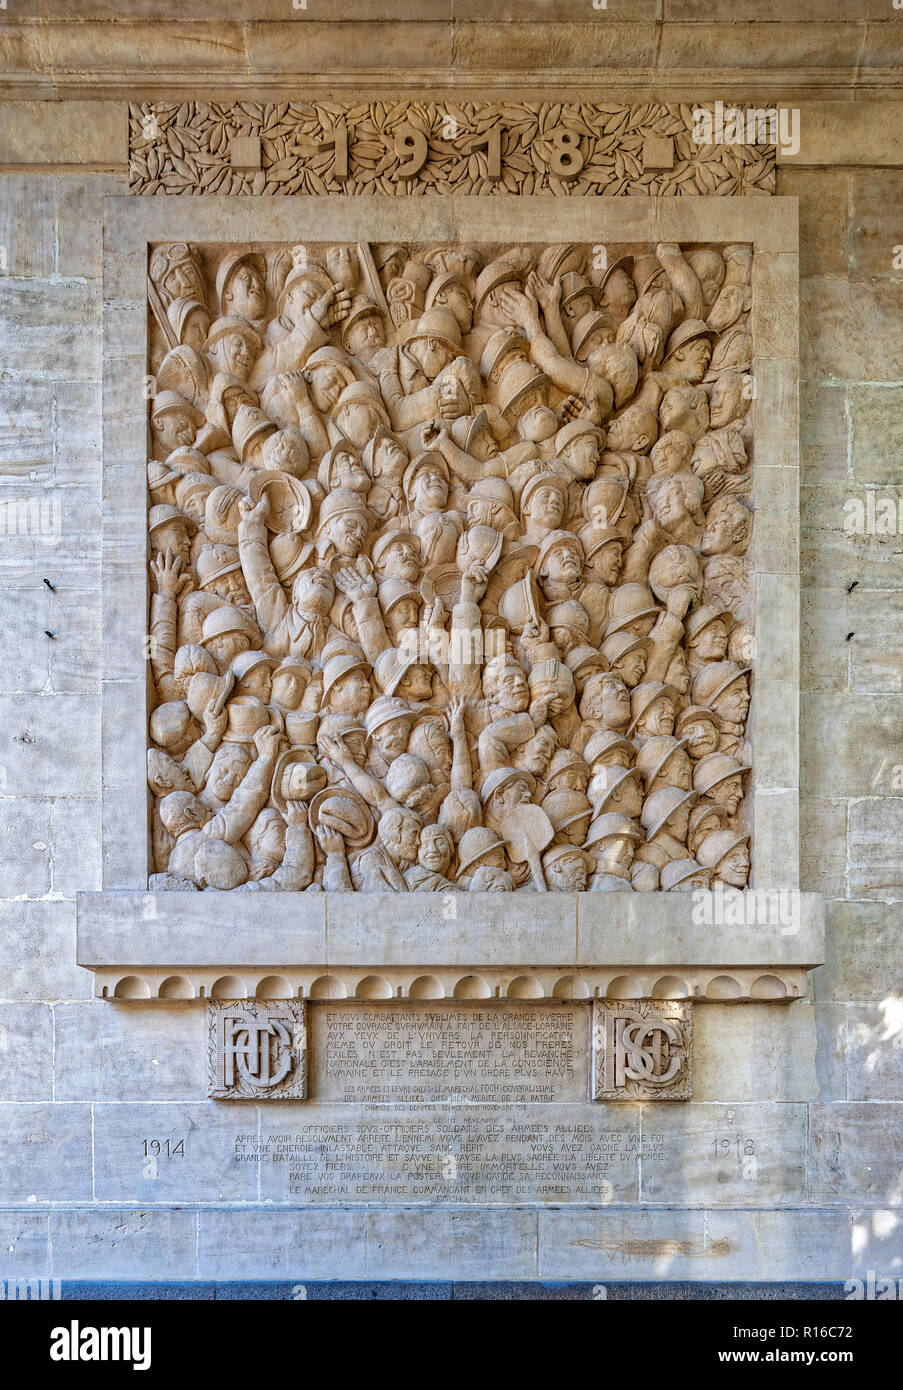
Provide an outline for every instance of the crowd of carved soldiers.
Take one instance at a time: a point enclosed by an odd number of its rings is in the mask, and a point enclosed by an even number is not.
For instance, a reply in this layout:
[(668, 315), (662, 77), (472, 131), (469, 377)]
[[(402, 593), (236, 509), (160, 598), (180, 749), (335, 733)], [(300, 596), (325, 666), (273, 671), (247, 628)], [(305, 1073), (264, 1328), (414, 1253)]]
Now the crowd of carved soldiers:
[(752, 599), (750, 579), (752, 424), (751, 249), (744, 245), (620, 249), (585, 245), (358, 245), (216, 248), (169, 244), (151, 249), (148, 282), (151, 334), (149, 489), (151, 887), (318, 891), (681, 891), (748, 882)]

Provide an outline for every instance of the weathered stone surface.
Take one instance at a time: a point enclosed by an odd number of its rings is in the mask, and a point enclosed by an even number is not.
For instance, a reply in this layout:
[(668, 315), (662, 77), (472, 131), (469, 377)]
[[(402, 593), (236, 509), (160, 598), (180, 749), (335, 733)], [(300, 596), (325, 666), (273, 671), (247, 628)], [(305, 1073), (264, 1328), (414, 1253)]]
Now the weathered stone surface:
[[(797, 196), (800, 201), (800, 274), (803, 279), (813, 276), (844, 276), (848, 269), (847, 239), (850, 192), (850, 176), (847, 172), (824, 169), (803, 169), (782, 163), (777, 171), (776, 190), (779, 196)], [(809, 111), (801, 116), (802, 133), (808, 142)]]
[[(15, 796), (42, 795), (54, 796), (81, 795), (94, 791), (98, 751), (98, 712), (96, 702), (82, 695), (2, 696), (0, 700), (0, 724), (11, 733), (5, 757), (6, 794)], [(67, 750), (66, 759), (59, 757), (63, 747)]]
[(6, 897), (41, 897), (50, 890), (51, 854), (51, 804), (48, 800), (33, 797), (7, 798), (0, 796), (0, 879)]
[(36, 1278), (50, 1275), (50, 1258), (48, 1238), (49, 1215), (46, 1211), (0, 1210), (0, 1280)]
[(859, 485), (885, 487), (894, 496), (893, 489), (899, 482), (899, 469), (896, 463), (903, 450), (903, 387), (889, 385), (885, 387), (860, 386), (852, 388), (849, 393), (849, 411), (851, 423), (851, 452), (852, 476)]
[(85, 999), (93, 993), (91, 974), (75, 965), (75, 906), (73, 902), (31, 901), (0, 901), (0, 970), (2, 974), (2, 997), (9, 999)]
[(694, 1010), (694, 1101), (806, 1101), (814, 1094), (815, 1082), (812, 1008), (805, 1000), (788, 1006), (773, 1004), (740, 1010), (711, 1003)]
[(800, 390), (801, 485), (818, 486), (846, 480), (848, 472), (848, 440), (849, 430), (847, 400), (844, 388), (823, 386), (805, 382)]
[[(833, 798), (839, 796), (870, 796), (881, 794), (882, 778), (889, 765), (903, 764), (903, 734), (895, 701), (892, 696), (875, 694), (840, 695), (803, 692), (801, 696), (802, 728), (801, 747), (804, 794), (819, 798)], [(825, 759), (822, 729), (831, 729), (835, 757)], [(863, 730), (869, 731), (864, 739)]]
[(796, 1208), (786, 1211), (737, 1211), (711, 1210), (706, 1213), (706, 1279), (743, 1280), (758, 1278), (765, 1280), (794, 1279), (813, 1282), (821, 1280), (846, 1280), (850, 1274), (851, 1226), (849, 1213), (844, 1210), (813, 1206)]
[(1, 273), (14, 279), (49, 279), (56, 267), (56, 204), (53, 180), (49, 177), (2, 174), (0, 178), (0, 244), (5, 252)]
[(801, 799), (801, 825), (800, 868), (801, 882), (806, 890), (821, 893), (828, 897), (837, 897), (846, 894), (847, 846), (847, 803), (843, 800), (820, 800), (807, 796)]
[(86, 1105), (9, 1103), (3, 1106), (3, 1125), (0, 1129), (0, 1201), (9, 1204), (35, 1202), (84, 1202), (92, 1199), (92, 1135), (90, 1107)]
[(835, 901), (828, 905), (825, 964), (813, 975), (816, 997), (820, 1000), (878, 1002), (903, 992), (903, 970), (899, 967), (900, 946), (903, 935), (903, 910), (899, 905), (869, 902)]
[(852, 1239), (853, 1261), (850, 1275), (864, 1280), (871, 1276), (875, 1288), (875, 1278), (900, 1278), (903, 1271), (903, 1255), (901, 1251), (901, 1231), (903, 1224), (899, 1211), (889, 1208), (855, 1210), (852, 1214)]
[(41, 101), (4, 101), (4, 119), (0, 133), (0, 162), (4, 165), (61, 165), (72, 164), (104, 168), (123, 167), (126, 161), (127, 119), (121, 102), (71, 101), (64, 103)]
[(51, 865), (53, 893), (73, 899), (78, 891), (100, 890), (101, 884), (101, 803), (99, 797), (68, 797), (55, 799), (52, 808), (52, 860)]
[(903, 591), (880, 589), (870, 590), (858, 585), (849, 598), (849, 629), (855, 635), (849, 640), (851, 688), (858, 693), (899, 693), (903, 686), (903, 644), (901, 620), (903, 616)]
[(169, 1279), (193, 1279), (196, 1274), (197, 1214), (189, 1210), (130, 1210), (77, 1209), (50, 1212), (49, 1219), (53, 1277), (57, 1279), (144, 1279), (160, 1282)]
[(894, 283), (852, 282), (824, 277), (803, 280), (800, 287), (802, 322), (801, 345), (801, 369), (805, 379), (815, 382), (842, 381), (895, 382), (903, 378), (903, 286)]
[(2, 1046), (4, 1077), (4, 1100), (33, 1102), (50, 1100), (53, 1095), (53, 1022), (51, 1008), (46, 1003), (0, 1003), (0, 1042)]
[(127, 1006), (99, 1007), (93, 1000), (85, 1003), (60, 1004), (55, 1007), (57, 1059), (55, 1099), (59, 1100), (113, 1102), (126, 1101), (139, 1094), (146, 1101), (202, 1100), (204, 1093), (204, 1061), (205, 1023), (202, 1011), (164, 1004), (145, 1016), (141, 1029), (136, 1029), (134, 1015)]
[(890, 1103), (871, 1104), (850, 1102), (810, 1106), (809, 1162), (810, 1166), (810, 1198), (816, 1202), (861, 1204), (865, 1206), (895, 1205), (899, 1191), (899, 1136), (903, 1106)]
[[(891, 796), (878, 799), (859, 799), (851, 802), (849, 812), (849, 887), (852, 894), (859, 897), (900, 899), (903, 895), (903, 798)], [(881, 769), (883, 775), (887, 772), (887, 754)]]

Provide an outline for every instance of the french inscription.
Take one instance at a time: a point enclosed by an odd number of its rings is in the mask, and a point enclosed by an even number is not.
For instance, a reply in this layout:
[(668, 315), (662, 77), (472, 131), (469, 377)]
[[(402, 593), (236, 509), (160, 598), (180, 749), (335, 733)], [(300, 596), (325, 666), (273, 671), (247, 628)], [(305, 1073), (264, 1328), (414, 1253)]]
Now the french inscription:
[(596, 1203), (636, 1200), (641, 1161), (665, 1159), (666, 1151), (662, 1134), (641, 1141), (638, 1115), (614, 1123), (603, 1111), (574, 1104), (557, 1106), (460, 1106), (451, 1111), (425, 1107), (313, 1106), (278, 1124), (264, 1125), (260, 1135), (246, 1131), (235, 1139), (235, 1164), (259, 1165), (262, 1198), (303, 1204), (333, 1201), (470, 1204), (567, 1201)]
[(589, 1004), (546, 1005), (413, 1003), (366, 1006), (351, 1002), (314, 1005), (311, 1012), (312, 1094), (319, 1099), (381, 1102), (439, 1101), (577, 1101), (587, 1096)]

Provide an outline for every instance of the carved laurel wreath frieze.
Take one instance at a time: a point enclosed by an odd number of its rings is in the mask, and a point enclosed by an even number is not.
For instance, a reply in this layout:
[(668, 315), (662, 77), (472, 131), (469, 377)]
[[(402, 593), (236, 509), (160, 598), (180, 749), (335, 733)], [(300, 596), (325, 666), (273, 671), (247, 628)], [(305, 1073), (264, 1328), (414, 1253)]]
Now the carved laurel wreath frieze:
[(369, 195), (480, 195), (549, 193), (562, 196), (604, 196), (771, 195), (775, 190), (775, 147), (761, 144), (703, 144), (694, 139), (693, 108), (685, 104), (517, 102), (263, 102), (130, 104), (129, 189), (134, 194)]

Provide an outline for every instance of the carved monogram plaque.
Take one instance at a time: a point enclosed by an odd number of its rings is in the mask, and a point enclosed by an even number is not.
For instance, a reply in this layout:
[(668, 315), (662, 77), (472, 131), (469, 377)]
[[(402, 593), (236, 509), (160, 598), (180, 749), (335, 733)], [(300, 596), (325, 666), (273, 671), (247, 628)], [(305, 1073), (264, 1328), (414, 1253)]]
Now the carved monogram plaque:
[(599, 1101), (630, 1100), (686, 1100), (692, 1096), (691, 1052), (692, 1038), (692, 1004), (684, 1001), (597, 1001), (593, 1005), (593, 1099)]
[(151, 432), (147, 472), (151, 583), (149, 773), (155, 889), (267, 891), (689, 891), (719, 882), (745, 887), (749, 871), (749, 691), (753, 612), (748, 553), (752, 530), (752, 249), (747, 245), (325, 243), (230, 245), (155, 244), (149, 254)]
[(255, 1000), (208, 1001), (208, 1097), (223, 1100), (250, 1099), (305, 1099), (307, 1095), (307, 1040), (306, 1007), (304, 1001), (284, 1001), (269, 1003)]

